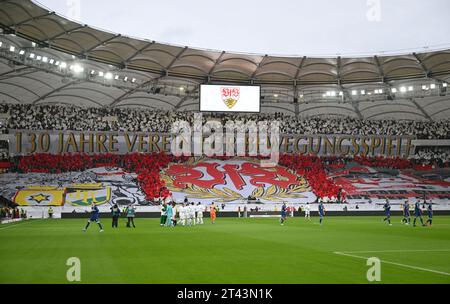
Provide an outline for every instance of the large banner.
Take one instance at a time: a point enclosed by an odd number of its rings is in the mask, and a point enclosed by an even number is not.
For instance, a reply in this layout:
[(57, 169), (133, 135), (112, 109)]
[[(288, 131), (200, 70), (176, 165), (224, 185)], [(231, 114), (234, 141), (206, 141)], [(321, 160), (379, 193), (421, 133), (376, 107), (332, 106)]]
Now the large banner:
[[(66, 153), (116, 153), (121, 154), (137, 152), (143, 153), (148, 152), (171, 152), (172, 135), (162, 133), (129, 133), (107, 132), (74, 132), (70, 131), (58, 132), (49, 132), (10, 130), (9, 149), (11, 155), (27, 155), (37, 153), (51, 153), (55, 154)], [(336, 135), (280, 135), (280, 153), (289, 153), (344, 156), (355, 155), (391, 157), (396, 156), (405, 158), (414, 153), (413, 137), (403, 136), (370, 136)], [(267, 141), (267, 145), (270, 146), (270, 136)], [(209, 138), (205, 135), (203, 139)]]
[(62, 206), (64, 203), (64, 196), (65, 190), (58, 187), (44, 186), (32, 186), (25, 189), (18, 191), (14, 197), (13, 200), (15, 203), (21, 206)]
[(0, 188), (3, 196), (22, 206), (60, 206), (78, 208), (89, 206), (94, 202), (108, 210), (110, 205), (115, 204), (122, 206), (132, 204), (144, 206), (149, 204), (136, 179), (136, 174), (132, 173), (127, 173), (119, 168), (113, 168), (102, 167), (98, 168), (94, 168), (81, 172), (78, 171), (55, 174), (47, 173), (8, 173), (0, 174)]
[(206, 158), (194, 161), (192, 157), (188, 162), (181, 164), (174, 163), (169, 165), (167, 169), (162, 172), (162, 177), (176, 202), (182, 202), (186, 196), (190, 201), (208, 204), (212, 202), (221, 203), (243, 203), (250, 199), (264, 203), (279, 203), (285, 201), (294, 204), (310, 202), (316, 198), (304, 178), (298, 175), (293, 171), (281, 166), (270, 168), (262, 168), (258, 162), (253, 159), (235, 159), (224, 161)]
[[(283, 202), (296, 206), (315, 201), (316, 197), (303, 177), (285, 167), (263, 168), (253, 159), (240, 158), (225, 160), (204, 158), (195, 160), (191, 158), (185, 163), (172, 163), (160, 173), (172, 193), (175, 200), (181, 203), (187, 196), (191, 202), (201, 202), (205, 205), (215, 202), (219, 205), (225, 204), (226, 210), (236, 211), (237, 206), (243, 206), (250, 197), (258, 200), (250, 200), (249, 206), (272, 211)], [(138, 183), (135, 174), (126, 173), (120, 168), (101, 167), (87, 170), (55, 174), (47, 173), (8, 173), (0, 174), (0, 183), (1, 195), (27, 208), (47, 207), (51, 205), (59, 206), (66, 212), (86, 213), (89, 209), (89, 205), (95, 201), (103, 212), (109, 212), (110, 205), (117, 204), (122, 207), (131, 204), (138, 206), (140, 211), (160, 211), (157, 203), (153, 205), (147, 200)], [(440, 210), (450, 210), (450, 168), (423, 171), (411, 169), (401, 170), (375, 168), (361, 165), (351, 161), (342, 168), (333, 169), (327, 174), (339, 186), (343, 188), (350, 204), (364, 210), (364, 203), (368, 209), (382, 210), (382, 204), (388, 197), (396, 207), (407, 198), (414, 202), (416, 198), (425, 197), (433, 201)], [(343, 206), (337, 204), (333, 210), (342, 210)]]
[(110, 200), (111, 192), (109, 187), (105, 187), (100, 183), (98, 184), (78, 184), (72, 185), (66, 188), (66, 203), (67, 203), (73, 206), (91, 206), (94, 202), (98, 205), (107, 204)]
[(407, 198), (421, 198), (425, 197), (429, 200), (450, 200), (450, 169), (444, 169), (429, 171), (402, 170), (375, 168), (364, 166), (354, 163), (349, 163), (343, 168), (332, 171), (329, 175), (334, 181), (338, 185), (344, 189), (349, 200), (389, 199), (394, 200), (403, 200)]

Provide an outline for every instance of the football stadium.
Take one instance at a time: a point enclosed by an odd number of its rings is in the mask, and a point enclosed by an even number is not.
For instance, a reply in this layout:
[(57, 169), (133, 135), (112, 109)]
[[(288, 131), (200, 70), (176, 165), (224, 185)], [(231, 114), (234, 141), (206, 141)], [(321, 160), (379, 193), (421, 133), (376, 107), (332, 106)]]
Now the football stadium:
[[(263, 55), (256, 53), (206, 49), (193, 45), (183, 46), (155, 41), (151, 37), (135, 38), (81, 23), (31, 0), (5, 0), (0, 2), (0, 231), (0, 284), (357, 284), (450, 284), (450, 89), (450, 46), (360, 55), (311, 56)], [(441, 43), (450, 42), (444, 34)]]

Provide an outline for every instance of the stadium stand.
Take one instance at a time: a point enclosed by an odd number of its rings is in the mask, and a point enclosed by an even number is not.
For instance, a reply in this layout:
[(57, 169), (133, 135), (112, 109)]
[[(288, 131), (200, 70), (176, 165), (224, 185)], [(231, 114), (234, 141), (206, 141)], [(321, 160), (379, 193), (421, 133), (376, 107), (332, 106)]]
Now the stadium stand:
[[(0, 113), (9, 113), (10, 117), (6, 123), (6, 127), (10, 129), (37, 130), (105, 131), (165, 132), (169, 132), (173, 122), (178, 120), (193, 121), (193, 112), (173, 112), (158, 110), (127, 109), (83, 108), (71, 106), (43, 105), (20, 105), (2, 104), (0, 108)], [(352, 118), (331, 118), (320, 117), (301, 118), (280, 113), (251, 115), (239, 114), (225, 114), (207, 115), (203, 117), (204, 122), (209, 119), (220, 119), (225, 126), (227, 120), (237, 121), (237, 120), (258, 122), (263, 120), (272, 121), (277, 120), (281, 122), (280, 131), (285, 134), (335, 134), (358, 135), (404, 135), (415, 136), (420, 139), (450, 139), (450, 120), (444, 120), (435, 122), (419, 121), (384, 120), (364, 120)], [(114, 116), (115, 120), (107, 119)]]
[[(212, 120), (280, 121), (280, 133), (298, 135), (412, 136), (419, 144), (408, 159), (358, 156), (332, 157), (321, 158), (313, 155), (282, 155), (281, 164), (307, 179), (315, 195), (336, 201), (340, 188), (335, 182), (339, 178), (351, 188), (359, 185), (372, 186), (380, 176), (391, 175), (387, 180), (400, 180), (393, 190), (400, 189), (415, 177), (413, 188), (421, 190), (424, 184), (436, 182), (435, 193), (447, 188), (448, 176), (437, 169), (449, 167), (450, 145), (450, 101), (448, 87), (450, 79), (450, 50), (440, 49), (402, 54), (387, 54), (353, 58), (342, 56), (322, 58), (304, 56), (290, 57), (232, 53), (183, 47), (136, 39), (104, 31), (71, 21), (30, 1), (6, 0), (1, 3), (6, 13), (0, 14), (0, 159), (2, 170), (19, 174), (42, 173), (41, 179), (51, 179), (46, 174), (87, 171), (99, 167), (106, 171), (114, 167), (125, 168), (127, 173), (133, 172), (147, 199), (154, 199), (166, 190), (159, 171), (173, 159), (161, 154), (116, 156), (112, 155), (55, 155), (51, 154), (9, 155), (15, 138), (14, 131), (73, 131), (169, 133), (173, 122), (178, 120), (193, 121), (193, 113), (199, 112), (200, 85), (207, 84), (257, 85), (261, 87), (261, 112), (257, 114), (223, 114), (203, 113), (203, 120)], [(17, 189), (5, 177), (3, 181), (10, 188), (9, 197), (13, 198)], [(433, 175), (431, 181), (416, 177), (424, 170)], [(375, 181), (365, 184), (353, 176), (368, 180), (375, 176)], [(125, 165), (143, 163), (142, 169), (130, 168)], [(112, 195), (118, 200), (121, 193), (117, 189)], [(188, 160), (174, 159), (179, 163)]]

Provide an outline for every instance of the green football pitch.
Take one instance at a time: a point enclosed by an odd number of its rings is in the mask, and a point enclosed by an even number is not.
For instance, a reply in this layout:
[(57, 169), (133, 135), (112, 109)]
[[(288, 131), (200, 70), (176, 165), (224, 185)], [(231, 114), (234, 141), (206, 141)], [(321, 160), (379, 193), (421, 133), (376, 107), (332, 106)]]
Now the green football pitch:
[(125, 220), (121, 220), (119, 229), (111, 229), (111, 219), (102, 219), (106, 231), (100, 233), (97, 225), (92, 225), (86, 233), (80, 231), (86, 221), (81, 219), (35, 220), (0, 226), (0, 283), (67, 283), (66, 274), (69, 268), (66, 263), (70, 257), (77, 257), (80, 261), (81, 283), (313, 283), (368, 283), (367, 278), (367, 258), (374, 257), (381, 259), (381, 283), (450, 283), (450, 216), (435, 216), (433, 227), (415, 227), (402, 225), (399, 217), (394, 217), (392, 226), (383, 223), (380, 217), (326, 217), (323, 226), (319, 225), (317, 217), (307, 221), (302, 218), (288, 218), (286, 225), (281, 226), (276, 218), (244, 219), (219, 218), (214, 226), (207, 221), (202, 226), (166, 228), (160, 227), (158, 219), (136, 219), (137, 229), (125, 228)]

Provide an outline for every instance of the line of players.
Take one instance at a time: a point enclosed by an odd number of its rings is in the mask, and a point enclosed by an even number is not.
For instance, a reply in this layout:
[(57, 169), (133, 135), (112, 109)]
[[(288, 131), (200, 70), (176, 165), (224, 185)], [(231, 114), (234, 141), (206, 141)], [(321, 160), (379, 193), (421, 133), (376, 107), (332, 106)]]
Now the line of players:
[[(325, 209), (322, 201), (319, 201), (318, 208), (319, 220), (319, 224), (322, 225), (325, 214)], [(281, 219), (280, 221), (281, 225), (284, 225), (285, 220), (286, 222), (287, 212), (287, 207), (286, 203), (283, 203), (281, 210)], [(310, 219), (310, 206), (308, 202), (304, 207), (305, 215), (305, 219), (306, 217), (309, 221)]]
[[(183, 204), (176, 204), (173, 202), (167, 203), (163, 203), (161, 209), (161, 213), (160, 226), (173, 227), (178, 225), (185, 226), (191, 226), (200, 225), (204, 224), (203, 217), (203, 213), (207, 211), (207, 207), (202, 205), (200, 202), (196, 205), (187, 201), (186, 198)], [(215, 224), (217, 208), (213, 203), (210, 207), (210, 213), (211, 223)]]
[[(198, 224), (203, 224), (203, 212), (206, 212), (206, 207), (199, 202), (197, 205), (189, 203), (186, 198), (184, 203), (179, 205), (175, 208), (176, 204), (172, 202), (168, 204), (164, 203), (162, 206), (160, 226), (165, 226), (172, 227), (177, 225), (177, 212), (179, 216), (181, 226), (192, 226)], [(427, 205), (426, 209), (428, 218), (425, 224), (422, 217), (422, 212), (420, 200), (417, 200), (414, 206), (414, 216), (413, 227), (417, 227), (416, 222), (418, 218), (423, 226), (432, 226), (433, 216), (433, 211), (432, 202), (427, 203), (424, 199), (423, 206)], [(99, 226), (101, 232), (103, 232), (103, 228), (99, 220), (99, 210), (94, 202), (92, 206), (91, 216), (83, 230), (86, 231), (90, 225), (91, 222), (96, 222)], [(410, 209), (410, 205), (407, 199), (402, 206), (403, 213), (402, 224), (410, 225), (411, 220)], [(383, 206), (386, 216), (383, 221), (388, 223), (391, 227), (391, 204), (387, 198)], [(319, 201), (318, 210), (320, 219), (319, 221), (322, 225), (325, 214), (325, 209), (323, 203)], [(281, 218), (280, 222), (282, 226), (286, 220), (287, 214), (287, 206), (284, 202), (281, 209)], [(215, 224), (217, 208), (213, 203), (210, 207), (211, 224)], [(305, 207), (305, 218), (310, 219), (310, 207), (308, 203)]]
[[(414, 205), (414, 216), (413, 227), (417, 227), (416, 223), (418, 218), (420, 221), (422, 226), (432, 226), (433, 218), (433, 204), (431, 201), (427, 203), (425, 199), (422, 205), (426, 208), (428, 218), (425, 224), (422, 217), (421, 203), (419, 199)], [(410, 225), (411, 221), (410, 205), (407, 199), (402, 205), (403, 217), (401, 222), (406, 225)], [(386, 216), (382, 221), (387, 222), (392, 227), (391, 218), (391, 204), (387, 198), (383, 206)], [(325, 209), (323, 203), (319, 200), (318, 209), (319, 219), (319, 223), (322, 225), (325, 214)], [(285, 202), (281, 209), (281, 218), (280, 222), (282, 226), (286, 220), (287, 214), (287, 207)], [(305, 218), (310, 219), (310, 206), (308, 202), (304, 208)]]
[[(414, 215), (413, 227), (417, 227), (416, 222), (418, 218), (423, 226), (428, 226), (426, 225), (432, 226), (433, 216), (433, 211), (432, 202), (428, 202), (424, 201), (422, 205), (425, 206), (426, 204), (426, 209), (428, 218), (425, 224), (422, 217), (422, 212), (420, 200), (418, 200), (414, 205), (414, 211), (413, 215)], [(408, 199), (402, 205), (403, 216), (402, 221), (403, 224), (410, 225), (411, 221), (410, 206)], [(383, 206), (386, 216), (383, 220), (384, 222), (388, 222), (389, 225), (392, 225), (391, 220), (391, 204), (387, 198)]]
[[(162, 208), (160, 225), (171, 227), (176, 226), (178, 222), (176, 215), (178, 214), (180, 221), (179, 220), (181, 226), (191, 226), (204, 224), (203, 217), (203, 212), (206, 212), (206, 207), (199, 203), (196, 205), (193, 203), (189, 203), (186, 199), (184, 204), (177, 205), (173, 202), (167, 204), (163, 202)], [(92, 222), (96, 222), (99, 227), (101, 232), (103, 232), (103, 226), (100, 221), (99, 214), (99, 209), (94, 201), (91, 207), (91, 213), (86, 226), (81, 230), (86, 232)], [(130, 217), (133, 227), (135, 227), (134, 221), (135, 211), (135, 207), (127, 207), (127, 214), (128, 222), (127, 227), (130, 227)], [(218, 209), (213, 203), (210, 207), (210, 213), (211, 223), (215, 225), (216, 213)], [(113, 228), (117, 226), (117, 221), (120, 211), (115, 211), (112, 207), (113, 217)], [(130, 215), (130, 210), (132, 210), (132, 215)]]

